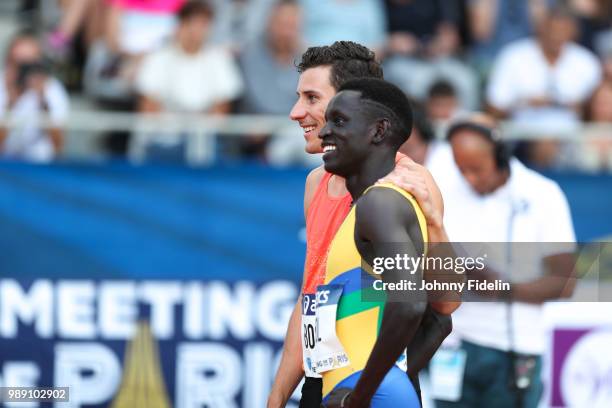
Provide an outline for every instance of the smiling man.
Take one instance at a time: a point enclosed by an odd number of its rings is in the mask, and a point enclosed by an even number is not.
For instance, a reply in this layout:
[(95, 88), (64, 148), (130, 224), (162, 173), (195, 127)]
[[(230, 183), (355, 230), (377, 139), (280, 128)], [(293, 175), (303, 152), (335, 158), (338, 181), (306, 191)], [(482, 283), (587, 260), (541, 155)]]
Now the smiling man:
[[(268, 401), (268, 408), (284, 407), (296, 387), (305, 374), (306, 378), (299, 407), (319, 407), (321, 400), (321, 379), (312, 366), (316, 341), (314, 334), (316, 302), (314, 301), (316, 289), (323, 282), (328, 251), (331, 240), (349, 212), (352, 200), (342, 177), (329, 173), (321, 166), (310, 173), (306, 181), (304, 201), (307, 235), (307, 249), (303, 280), (302, 293), (290, 318), (280, 363)], [(382, 70), (372, 51), (356, 43), (340, 40), (330, 46), (311, 47), (303, 55), (298, 67), (300, 74), (297, 92), (298, 99), (289, 115), (304, 129), (305, 149), (310, 154), (322, 153), (323, 149), (319, 137), (319, 132), (325, 125), (325, 110), (341, 85), (351, 79), (367, 77), (382, 78)], [(443, 205), (441, 195), (428, 170), (404, 156), (397, 162), (397, 169), (385, 177), (414, 195), (425, 214), (429, 236), (432, 241), (444, 243), (447, 239), (442, 225)], [(441, 341), (451, 332), (450, 318), (428, 309), (417, 340), (421, 344), (427, 344), (429, 348), (409, 347), (406, 361), (412, 362), (408, 368), (409, 375), (416, 382), (419, 368), (425, 365)]]
[[(557, 183), (528, 168), (515, 158), (504, 143), (498, 124), (491, 116), (481, 113), (472, 113), (457, 120), (448, 130), (447, 135), (459, 178), (456, 182), (444, 181), (445, 194), (456, 204), (449, 211), (447, 219), (449, 235), (456, 242), (497, 243), (502, 258), (489, 257), (485, 269), (468, 271), (468, 279), (497, 284), (492, 290), (480, 291), (481, 299), (498, 300), (489, 302), (468, 302), (457, 315), (455, 333), (461, 341), (455, 352), (464, 354), (468, 362), (463, 372), (458, 373), (461, 383), (459, 398), (450, 401), (436, 400), (436, 406), (442, 408), (468, 408), (475, 407), (510, 408), (517, 407), (534, 408), (539, 406), (544, 387), (541, 379), (542, 355), (547, 349), (547, 337), (543, 320), (543, 303), (572, 296), (575, 284), (575, 235), (567, 199)], [(470, 222), (477, 217), (478, 223)]]
[[(344, 178), (354, 204), (332, 241), (326, 267), (325, 285), (319, 287), (317, 293), (326, 292), (337, 304), (333, 318), (325, 318), (326, 304), (323, 300), (318, 307), (318, 329), (321, 345), (316, 360), (322, 374), (324, 403), (331, 407), (420, 407), (418, 397), (405, 373), (394, 364), (416, 334), (427, 307), (427, 292), (416, 290), (386, 291), (386, 296), (368, 297), (375, 281), (381, 279), (385, 284), (412, 281), (419, 287), (423, 271), (392, 266), (379, 275), (362, 266), (362, 260), (371, 265), (374, 258), (392, 258), (400, 254), (417, 259), (426, 251), (427, 230), (424, 216), (414, 198), (403, 190), (391, 184), (373, 184), (395, 167), (396, 152), (409, 136), (412, 126), (412, 115), (409, 101), (399, 88), (383, 80), (364, 78), (349, 81), (340, 87), (340, 91), (331, 101), (326, 112), (326, 124), (320, 133), (324, 154), (325, 170)], [(330, 368), (323, 364), (335, 357)]]

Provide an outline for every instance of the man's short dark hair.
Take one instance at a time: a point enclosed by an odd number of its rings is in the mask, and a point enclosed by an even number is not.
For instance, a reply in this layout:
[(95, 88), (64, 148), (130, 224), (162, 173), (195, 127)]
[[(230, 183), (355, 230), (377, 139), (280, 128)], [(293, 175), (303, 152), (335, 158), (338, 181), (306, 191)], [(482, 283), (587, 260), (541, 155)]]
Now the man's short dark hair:
[(394, 148), (398, 149), (409, 137), (412, 129), (412, 111), (409, 100), (402, 90), (389, 82), (375, 78), (361, 78), (348, 81), (343, 84), (337, 92), (348, 90), (357, 91), (361, 93), (361, 100), (372, 103), (387, 114), (391, 124), (392, 141)]
[(338, 91), (341, 86), (346, 82), (352, 79), (368, 77), (383, 79), (383, 71), (380, 63), (376, 61), (374, 52), (362, 45), (351, 41), (338, 41), (329, 46), (323, 46), (311, 47), (302, 55), (302, 59), (297, 66), (299, 73), (302, 73), (308, 69), (323, 66), (331, 66), (330, 83)]
[(214, 13), (212, 6), (206, 1), (202, 0), (192, 0), (185, 3), (179, 10), (177, 14), (178, 18), (181, 22), (193, 17), (198, 16), (205, 16), (209, 19), (213, 17)]
[(440, 97), (456, 97), (456, 92), (454, 87), (450, 83), (445, 80), (438, 80), (429, 88), (428, 95), (429, 98)]

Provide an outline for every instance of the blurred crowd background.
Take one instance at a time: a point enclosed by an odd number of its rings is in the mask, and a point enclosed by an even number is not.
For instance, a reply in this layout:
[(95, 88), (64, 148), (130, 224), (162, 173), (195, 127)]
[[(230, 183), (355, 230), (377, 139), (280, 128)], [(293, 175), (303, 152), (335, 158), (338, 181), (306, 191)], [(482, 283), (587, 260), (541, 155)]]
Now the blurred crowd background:
[[(433, 139), (442, 137), (451, 119), (466, 111), (487, 110), (504, 121), (505, 136), (511, 139), (516, 153), (522, 160), (537, 168), (563, 168), (593, 172), (612, 171), (612, 0), (221, 0), (197, 1), (175, 0), (3, 0), (0, 4), (0, 47), (5, 50), (0, 87), (0, 155), (11, 159), (41, 162), (78, 157), (104, 157), (125, 156), (140, 160), (184, 162), (194, 148), (212, 161), (254, 160), (275, 165), (316, 165), (320, 158), (304, 155), (301, 130), (286, 118), (294, 102), (298, 74), (294, 65), (307, 46), (330, 44), (337, 40), (352, 40), (371, 47), (384, 64), (385, 78), (399, 85), (413, 100), (419, 117), (414, 139), (415, 149)], [(135, 128), (136, 119), (126, 113), (175, 113), (191, 118), (214, 114), (216, 119), (199, 145), (189, 141), (194, 127), (177, 118), (169, 127)], [(128, 126), (119, 125), (127, 117)], [(271, 119), (256, 125), (258, 119)]]

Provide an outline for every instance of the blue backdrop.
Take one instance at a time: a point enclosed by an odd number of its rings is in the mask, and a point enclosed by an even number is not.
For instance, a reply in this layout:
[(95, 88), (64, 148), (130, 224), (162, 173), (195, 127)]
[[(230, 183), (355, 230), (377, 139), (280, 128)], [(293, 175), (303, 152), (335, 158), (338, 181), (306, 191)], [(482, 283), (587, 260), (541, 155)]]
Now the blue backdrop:
[(300, 238), (303, 221), (302, 199), (305, 170), (278, 171), (256, 166), (214, 168), (203, 170), (157, 166), (133, 167), (126, 164), (33, 166), (7, 163), (0, 165), (0, 245), (3, 253), (2, 268), (22, 275), (67, 277), (80, 272), (74, 265), (87, 265), (89, 275), (109, 277), (128, 276), (199, 278), (209, 275), (211, 270), (223, 271), (223, 279), (231, 281), (240, 279), (267, 280), (280, 277), (298, 279), (302, 269), (305, 245)]
[[(50, 167), (0, 162), (0, 387), (17, 378), (39, 386), (72, 385), (71, 407), (110, 406), (112, 402), (136, 397), (139, 374), (154, 372), (146, 387), (146, 395), (167, 395), (176, 408), (207, 405), (254, 407), (264, 406), (288, 318), (296, 299), (305, 253), (302, 198), (306, 169), (279, 170), (253, 165), (201, 169), (155, 166), (134, 167), (124, 163), (97, 165), (59, 164)], [(612, 177), (549, 173), (561, 186), (569, 200), (578, 239), (583, 242), (612, 235)], [(145, 401), (129, 408), (161, 406)], [(145, 319), (149, 326), (136, 330), (138, 320)]]
[[(3, 162), (0, 166), (0, 247), (3, 253), (1, 264), (2, 272), (12, 271), (21, 275), (69, 277), (80, 272), (74, 265), (86, 265), (90, 275), (108, 277), (131, 276), (199, 278), (208, 275), (212, 267), (230, 281), (239, 279), (264, 280), (276, 278), (300, 279), (305, 248), (300, 236), (303, 226), (302, 195), (306, 170), (279, 170), (252, 165), (198, 169), (153, 166), (133, 167), (126, 164), (35, 166)], [(546, 175), (558, 181), (569, 200), (578, 239), (582, 241), (594, 240), (612, 234), (612, 176), (550, 173)]]

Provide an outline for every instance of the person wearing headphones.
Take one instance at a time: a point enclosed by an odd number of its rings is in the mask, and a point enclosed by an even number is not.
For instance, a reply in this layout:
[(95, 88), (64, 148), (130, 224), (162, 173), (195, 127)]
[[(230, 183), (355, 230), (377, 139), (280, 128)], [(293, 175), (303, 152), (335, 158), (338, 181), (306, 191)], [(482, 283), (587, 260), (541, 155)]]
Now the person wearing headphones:
[[(541, 320), (543, 302), (571, 296), (573, 289), (573, 256), (575, 236), (567, 200), (557, 183), (529, 169), (512, 156), (502, 141), (496, 122), (488, 115), (477, 113), (459, 119), (450, 126), (447, 135), (448, 145), (446, 150), (432, 159), (430, 170), (438, 182), (447, 205), (444, 221), (451, 241), (465, 243), (468, 253), (471, 247), (485, 248), (489, 255), (485, 269), (468, 271), (467, 279), (492, 282), (497, 281), (509, 283), (510, 290), (489, 290), (476, 293), (474, 298), (463, 298), (464, 304), (454, 315), (455, 346), (444, 351), (454, 353), (454, 358), (434, 359), (431, 369), (432, 385), (437, 408), (474, 407), (537, 407), (544, 388), (540, 379), (541, 359), (546, 343), (546, 337)], [(442, 395), (436, 391), (436, 375), (444, 371), (445, 384), (453, 383), (454, 390), (444, 389)], [(447, 364), (441, 372), (440, 364)]]

